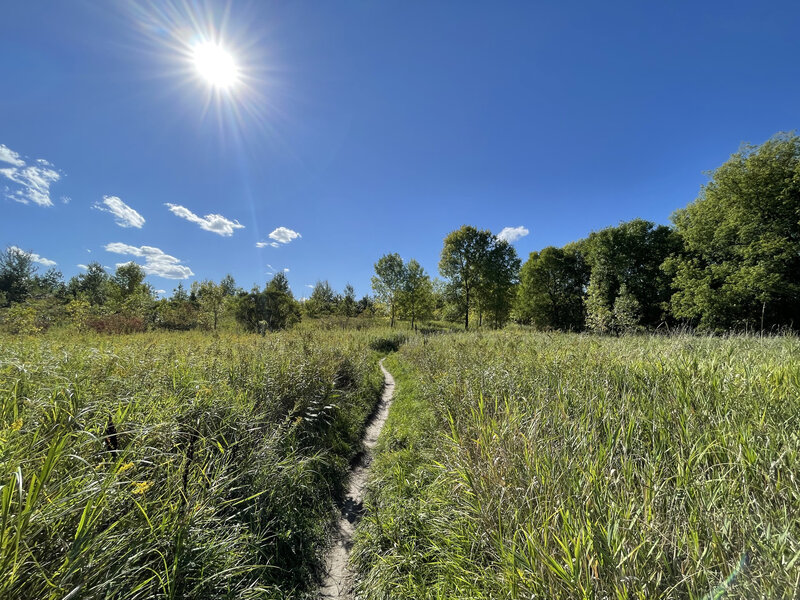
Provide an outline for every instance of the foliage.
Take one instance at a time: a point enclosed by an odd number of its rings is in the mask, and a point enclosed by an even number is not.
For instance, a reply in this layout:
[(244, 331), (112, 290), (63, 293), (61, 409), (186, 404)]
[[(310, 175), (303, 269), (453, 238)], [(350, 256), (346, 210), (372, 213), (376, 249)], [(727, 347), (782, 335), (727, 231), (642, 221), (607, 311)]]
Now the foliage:
[(380, 395), (382, 378), (368, 344), (375, 334), (302, 333), (249, 336), (150, 333), (132, 337), (2, 337), (0, 349), (0, 597), (27, 600), (47, 598), (214, 599), (310, 597), (317, 560), (336, 517), (334, 500), (343, 490), (343, 476), (358, 447), (363, 424)]
[(374, 265), (376, 275), (371, 278), (372, 288), (377, 298), (389, 307), (392, 328), (393, 327), (400, 297), (406, 284), (407, 275), (406, 268), (401, 257), (396, 253), (383, 255)]
[(606, 337), (498, 332), (411, 339), (388, 363), (397, 381), (397, 398), (381, 438), (366, 502), (367, 511), (353, 553), (360, 598), (483, 598), (664, 598), (794, 598), (800, 570), (800, 481), (795, 475), (800, 467), (800, 346), (795, 338)]
[(430, 278), (425, 272), (424, 268), (414, 259), (410, 259), (405, 268), (405, 275), (402, 288), (399, 297), (399, 305), (401, 314), (410, 320), (412, 330), (420, 321), (430, 317), (433, 310), (433, 288)]
[(316, 282), (309, 298), (304, 302), (304, 308), (309, 317), (324, 317), (335, 313), (338, 303), (337, 294), (332, 288), (327, 280)]
[(515, 307), (517, 320), (526, 324), (531, 324), (540, 329), (555, 329), (581, 331), (585, 321), (583, 296), (589, 270), (584, 258), (575, 245), (563, 248), (548, 247), (539, 252), (532, 252), (521, 269), (520, 280)]
[(301, 318), (299, 305), (294, 299), (285, 274), (281, 272), (276, 274), (262, 292), (256, 287), (249, 293), (242, 292), (237, 298), (234, 310), (237, 321), (248, 331), (253, 332), (264, 333), (288, 328), (299, 322)]
[(464, 225), (459, 229), (452, 232), (445, 237), (439, 265), (439, 270), (442, 276), (449, 279), (453, 290), (458, 294), (462, 301), (465, 330), (469, 330), (469, 315), (473, 298), (485, 272), (485, 262), (494, 238), (489, 230), (478, 230), (472, 226)]
[(800, 323), (800, 137), (793, 134), (778, 134), (760, 146), (745, 145), (724, 164), (711, 174), (711, 179), (694, 202), (672, 215), (675, 226), (685, 245), (685, 252), (665, 262), (665, 271), (674, 278), (675, 293), (671, 302), (674, 315), (688, 319), (707, 329), (784, 326)]
[(627, 288), (626, 284), (622, 284), (619, 294), (614, 302), (613, 309), (613, 324), (614, 330), (618, 333), (634, 333), (639, 327), (641, 316), (641, 307), (637, 299)]
[(640, 305), (640, 317), (642, 324), (655, 328), (664, 320), (665, 306), (671, 296), (671, 280), (660, 267), (669, 256), (681, 251), (680, 239), (670, 228), (640, 219), (634, 219), (590, 234), (580, 245), (588, 264), (601, 292), (597, 299), (602, 301), (606, 308), (613, 311), (614, 302), (623, 284)]
[(15, 247), (9, 247), (0, 254), (0, 290), (3, 294), (5, 305), (22, 302), (28, 298), (31, 292), (36, 267), (30, 254), (22, 251)]

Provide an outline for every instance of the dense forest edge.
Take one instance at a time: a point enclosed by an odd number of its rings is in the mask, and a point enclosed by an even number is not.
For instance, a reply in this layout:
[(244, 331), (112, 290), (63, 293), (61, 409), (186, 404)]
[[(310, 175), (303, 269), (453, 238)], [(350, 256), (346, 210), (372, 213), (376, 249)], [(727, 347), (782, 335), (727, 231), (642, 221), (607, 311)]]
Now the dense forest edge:
[(320, 319), (332, 325), (359, 328), (386, 319), (393, 328), (401, 318), (413, 329), (449, 330), (456, 326), (500, 328), (512, 322), (539, 330), (609, 333), (680, 329), (704, 332), (776, 332), (796, 330), (800, 321), (800, 136), (781, 132), (760, 146), (744, 145), (713, 173), (697, 199), (673, 214), (671, 227), (637, 219), (592, 232), (585, 238), (563, 246), (533, 251), (523, 265), (511, 243), (467, 224), (445, 236), (439, 264), (440, 279), (432, 279), (416, 259), (405, 261), (395, 252), (378, 258), (372, 283), (373, 294), (358, 299), (349, 283), (340, 294), (326, 281), (318, 281), (308, 298), (295, 299), (284, 273), (278, 273), (263, 288), (241, 289), (230, 275), (219, 281), (195, 281), (187, 291), (181, 283), (169, 298), (158, 298), (141, 266), (133, 262), (119, 265), (111, 275), (96, 261), (66, 283), (55, 268), (39, 274), (34, 255), (12, 245), (0, 254), (0, 318), (5, 332), (31, 334), (61, 326), (106, 333), (129, 333), (150, 330), (230, 329), (263, 333), (289, 328), (305, 319)]

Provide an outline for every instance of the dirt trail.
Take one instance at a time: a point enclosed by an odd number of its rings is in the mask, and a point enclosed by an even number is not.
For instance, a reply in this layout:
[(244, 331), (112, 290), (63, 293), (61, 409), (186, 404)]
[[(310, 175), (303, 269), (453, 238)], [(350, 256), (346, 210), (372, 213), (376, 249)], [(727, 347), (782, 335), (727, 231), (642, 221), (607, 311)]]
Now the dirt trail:
[(369, 467), (372, 460), (372, 450), (377, 442), (381, 430), (387, 418), (394, 391), (395, 383), (391, 374), (385, 369), (381, 359), (380, 367), (384, 375), (385, 384), (382, 397), (366, 429), (363, 441), (364, 449), (355, 460), (351, 469), (346, 497), (341, 507), (341, 515), (333, 544), (329, 550), (325, 560), (326, 569), (319, 595), (320, 600), (327, 599), (344, 599), (348, 597), (351, 589), (351, 578), (347, 565), (356, 524), (364, 512), (363, 505), (363, 497), (366, 486)]

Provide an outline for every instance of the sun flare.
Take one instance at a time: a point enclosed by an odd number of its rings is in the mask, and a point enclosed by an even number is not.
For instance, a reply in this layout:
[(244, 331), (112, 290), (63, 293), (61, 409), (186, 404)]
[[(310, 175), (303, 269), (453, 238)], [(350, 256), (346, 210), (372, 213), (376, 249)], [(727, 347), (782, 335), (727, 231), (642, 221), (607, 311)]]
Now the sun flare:
[(211, 42), (204, 42), (195, 46), (193, 50), (193, 62), (199, 74), (212, 86), (219, 89), (229, 89), (239, 80), (239, 71), (233, 56), (218, 44)]

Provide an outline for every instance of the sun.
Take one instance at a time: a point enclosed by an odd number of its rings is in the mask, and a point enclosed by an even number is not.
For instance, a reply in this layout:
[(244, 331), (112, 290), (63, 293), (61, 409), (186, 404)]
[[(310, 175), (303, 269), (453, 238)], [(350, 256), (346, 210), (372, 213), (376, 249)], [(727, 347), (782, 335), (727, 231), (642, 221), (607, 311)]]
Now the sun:
[(219, 89), (228, 89), (235, 85), (239, 79), (239, 71), (233, 56), (216, 42), (202, 42), (193, 47), (193, 62), (199, 74), (213, 87)]

